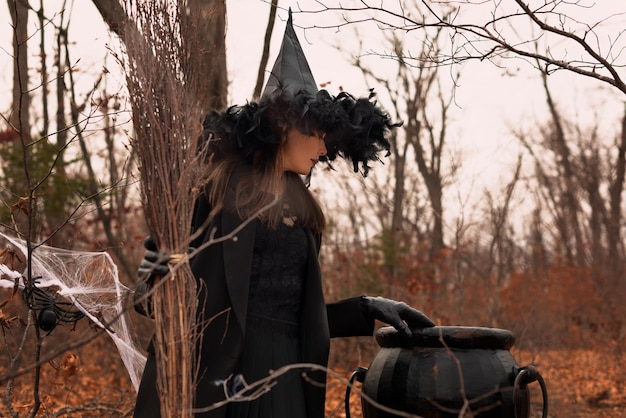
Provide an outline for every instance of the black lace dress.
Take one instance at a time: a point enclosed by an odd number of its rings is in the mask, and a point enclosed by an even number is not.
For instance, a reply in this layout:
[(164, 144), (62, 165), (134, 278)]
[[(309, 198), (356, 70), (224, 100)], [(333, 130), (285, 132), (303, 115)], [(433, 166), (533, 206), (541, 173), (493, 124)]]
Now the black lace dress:
[[(244, 347), (235, 374), (241, 374), (248, 383), (255, 382), (266, 377), (283, 366), (300, 362), (299, 333), (300, 305), (305, 274), (308, 242), (305, 231), (295, 218), (286, 216), (276, 229), (270, 229), (257, 220), (249, 298), (248, 312)], [(307, 418), (303, 390), (302, 370), (296, 369), (278, 377), (270, 390), (252, 401), (236, 402), (229, 405), (227, 416), (231, 418)]]

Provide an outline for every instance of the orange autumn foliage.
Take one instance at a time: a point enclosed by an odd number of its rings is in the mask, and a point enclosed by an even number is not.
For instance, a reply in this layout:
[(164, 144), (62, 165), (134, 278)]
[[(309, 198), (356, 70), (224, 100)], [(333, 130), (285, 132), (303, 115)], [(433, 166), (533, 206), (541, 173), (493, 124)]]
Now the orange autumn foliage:
[[(345, 252), (324, 259), (325, 285), (329, 300), (364, 291), (363, 285), (378, 287), (382, 294), (396, 291), (395, 296), (423, 310), (439, 324), (478, 325), (511, 329), (517, 335), (517, 342), (511, 351), (519, 365), (534, 364), (542, 374), (548, 387), (550, 415), (572, 418), (622, 418), (626, 409), (626, 380), (623, 373), (626, 365), (626, 355), (619, 332), (623, 316), (613, 316), (621, 307), (610, 306), (606, 283), (585, 270), (556, 266), (540, 272), (518, 272), (505, 277), (498, 288), (488, 285), (496, 279), (469, 275), (458, 281), (441, 279), (452, 275), (455, 254), (450, 253), (438, 260), (441, 264), (425, 266), (419, 261), (405, 258), (407, 276), (387, 281), (385, 266), (378, 264), (364, 269), (364, 264), (372, 261), (363, 250), (353, 253)], [(136, 394), (113, 343), (104, 334), (84, 346), (64, 353), (50, 362), (43, 364), (39, 393), (42, 402), (37, 417), (65, 416), (76, 417), (123, 417), (131, 415)], [(368, 366), (379, 348), (371, 336), (333, 340), (331, 348), (331, 369), (342, 378), (329, 373), (326, 409), (327, 417), (344, 417), (346, 381), (357, 366)], [(34, 381), (32, 372), (15, 379), (10, 394), (15, 412), (24, 417), (34, 404)], [(89, 331), (89, 323), (82, 319), (74, 332), (71, 326), (61, 325), (45, 341), (44, 348), (58, 346), (72, 339), (75, 333)], [(7, 332), (13, 327), (22, 327), (23, 312), (19, 308), (22, 301), (16, 297), (2, 307), (3, 326)], [(351, 417), (361, 418), (360, 399), (353, 391), (350, 404)], [(540, 413), (541, 403), (539, 386), (531, 387), (534, 414)], [(9, 360), (5, 350), (0, 350), (0, 375), (6, 375)], [(11, 416), (5, 402), (0, 402), (0, 416)], [(11, 291), (2, 292), (2, 301), (10, 299)], [(1, 381), (0, 391), (5, 392), (7, 381)], [(361, 280), (364, 271), (371, 276)]]

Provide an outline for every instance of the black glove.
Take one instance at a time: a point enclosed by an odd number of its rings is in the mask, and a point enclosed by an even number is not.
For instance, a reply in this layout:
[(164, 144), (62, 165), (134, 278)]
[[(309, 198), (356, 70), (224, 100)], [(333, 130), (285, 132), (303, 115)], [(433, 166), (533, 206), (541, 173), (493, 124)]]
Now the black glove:
[[(146, 249), (144, 256), (137, 271), (139, 281), (135, 289), (134, 298), (134, 302), (135, 310), (142, 315), (151, 317), (152, 313), (151, 298), (149, 297), (141, 301), (138, 300), (151, 290), (156, 278), (165, 276), (170, 272), (168, 264), (171, 258), (170, 254), (159, 252), (153, 236), (148, 236), (144, 241), (144, 246)], [(189, 247), (189, 253), (193, 252), (196, 248)]]
[(151, 296), (144, 297), (152, 288), (157, 277), (163, 277), (169, 273), (169, 268), (167, 264), (170, 259), (169, 254), (159, 252), (155, 241), (152, 236), (148, 236), (144, 241), (145, 253), (137, 271), (138, 280), (133, 297), (135, 311), (144, 316), (151, 317), (153, 316), (151, 300)]
[(401, 333), (408, 337), (412, 336), (411, 328), (423, 328), (435, 326), (434, 322), (420, 311), (413, 308), (403, 302), (399, 302), (379, 297), (370, 297), (362, 296), (362, 305), (364, 312), (369, 319), (376, 319), (387, 324), (391, 325)]
[(151, 286), (157, 276), (162, 277), (168, 274), (169, 272), (168, 262), (170, 261), (170, 255), (168, 254), (159, 252), (155, 241), (152, 236), (148, 236), (144, 241), (144, 245), (146, 251), (137, 272), (138, 277), (141, 282), (147, 283)]

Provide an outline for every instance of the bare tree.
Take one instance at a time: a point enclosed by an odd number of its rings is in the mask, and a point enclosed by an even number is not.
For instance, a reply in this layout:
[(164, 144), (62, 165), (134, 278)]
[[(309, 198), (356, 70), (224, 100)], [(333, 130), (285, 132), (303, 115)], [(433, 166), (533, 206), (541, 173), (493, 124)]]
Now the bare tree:
[[(521, 252), (513, 233), (512, 218), (515, 195), (515, 190), (520, 182), (522, 167), (522, 157), (519, 155), (511, 180), (504, 186), (503, 190), (499, 190), (495, 193), (485, 191), (485, 200), (488, 213), (485, 217), (487, 225), (485, 225), (489, 239), (484, 261), (479, 256), (468, 262), (475, 276), (481, 281), (488, 281), (490, 291), (486, 291), (488, 317), (489, 323), (497, 323), (501, 313), (501, 303), (499, 292), (505, 285), (507, 278), (519, 268), (517, 260)], [(480, 286), (481, 282), (475, 285)]]
[(8, 6), (14, 30), (13, 33), (13, 47), (14, 55), (12, 101), (13, 105), (11, 113), (9, 116), (9, 124), (16, 129), (18, 133), (28, 135), (30, 131), (29, 113), (30, 105), (30, 96), (27, 94), (29, 82), (28, 65), (28, 34), (27, 30), (28, 24), (28, 13), (29, 11), (27, 3), (19, 1), (8, 0)]
[(547, 74), (542, 71), (542, 78), (548, 106), (551, 117), (551, 122), (546, 133), (550, 150), (556, 154), (557, 169), (559, 173), (557, 178), (562, 179), (555, 184), (558, 189), (551, 192), (550, 196), (556, 200), (554, 208), (559, 212), (558, 220), (558, 226), (561, 233), (561, 242), (564, 243), (570, 265), (585, 266), (585, 251), (579, 217), (581, 211), (577, 194), (579, 187), (575, 180), (576, 176), (571, 154), (570, 146), (566, 138), (564, 123), (553, 99), (547, 84)]
[[(391, 93), (394, 113), (404, 122), (399, 137), (395, 137), (395, 145), (392, 149), (393, 158), (392, 197), (391, 219), (386, 220), (386, 227), (395, 234), (407, 226), (424, 220), (407, 219), (403, 213), (405, 209), (405, 196), (416, 192), (419, 183), (425, 185), (431, 210), (432, 224), (430, 228), (431, 256), (438, 254), (444, 247), (444, 237), (442, 220), (444, 176), (441, 165), (443, 160), (446, 140), (447, 114), (454, 95), (454, 85), (458, 80), (452, 80), (450, 92), (446, 94), (441, 84), (441, 75), (437, 66), (430, 65), (426, 60), (418, 60), (414, 66), (404, 51), (406, 47), (405, 42), (395, 34), (391, 34), (389, 42), (397, 57), (397, 80), (388, 80), (367, 68), (358, 59), (355, 65), (362, 69), (363, 73)], [(437, 31), (422, 42), (419, 55), (425, 57), (437, 54), (441, 41), (441, 32)], [(411, 166), (417, 166), (422, 181), (418, 182), (411, 176)]]
[[(530, 132), (516, 131), (516, 135), (532, 159), (532, 175), (528, 177), (528, 194), (533, 196), (533, 213), (523, 221), (528, 230), (524, 259), (528, 260), (526, 265), (515, 269), (529, 277), (529, 286), (560, 286), (566, 282), (565, 290), (572, 293), (551, 297), (580, 301), (572, 307), (562, 307), (561, 329), (575, 328), (588, 335), (600, 335), (619, 341), (624, 329), (622, 322), (613, 319), (623, 316), (623, 307), (617, 295), (622, 294), (625, 284), (623, 278), (624, 267), (623, 218), (622, 214), (624, 173), (624, 116), (615, 124), (602, 124), (599, 117), (587, 124), (567, 116), (563, 105), (555, 100), (550, 87), (548, 74), (543, 73), (542, 80), (548, 108), (547, 119)], [(615, 349), (616, 361), (622, 361), (622, 350)], [(543, 306), (548, 312), (553, 306)]]
[[(120, 220), (121, 212), (109, 204), (110, 212), (106, 208), (108, 203), (101, 193), (106, 188), (93, 168), (93, 150), (86, 144), (85, 127), (100, 129), (108, 135), (113, 135), (122, 129), (111, 121), (118, 118), (125, 111), (119, 107), (115, 108), (116, 93), (108, 93), (104, 87), (107, 71), (105, 67), (100, 74), (96, 74), (92, 89), (81, 93), (76, 90), (74, 76), (75, 64), (72, 60), (71, 36), (69, 14), (64, 11), (57, 14), (54, 18), (48, 17), (43, 5), (37, 10), (27, 9), (15, 25), (16, 31), (15, 39), (24, 38), (23, 42), (14, 45), (14, 62), (16, 62), (13, 87), (14, 99), (11, 113), (4, 117), (8, 125), (6, 134), (16, 139), (13, 151), (5, 153), (3, 158), (7, 163), (3, 171), (4, 190), (15, 195), (4, 199), (8, 206), (15, 197), (25, 197), (26, 184), (18, 184), (25, 176), (20, 167), (28, 163), (35, 176), (43, 176), (50, 168), (45, 164), (54, 164), (54, 168), (39, 189), (40, 204), (34, 206), (34, 213), (39, 213), (36, 233), (40, 236), (50, 234), (49, 241), (67, 247), (69, 241), (78, 244), (75, 231), (69, 232), (73, 223), (63, 222), (68, 210), (79, 201), (92, 202), (103, 227), (107, 242), (104, 246), (112, 249), (126, 274), (134, 276), (128, 257), (132, 255), (122, 249), (121, 243), (128, 240), (122, 230), (113, 227), (113, 216)], [(126, 169), (126, 173), (111, 173), (113, 190), (108, 195), (121, 199), (120, 203), (125, 203), (130, 179), (128, 170), (133, 167), (132, 157), (121, 154), (119, 148), (109, 146), (108, 159), (111, 170)], [(27, 69), (31, 59), (26, 52), (28, 40), (33, 40), (39, 39), (40, 83), (32, 86)], [(29, 12), (36, 12), (41, 29), (33, 35), (18, 33), (19, 29), (28, 19)], [(81, 169), (74, 159), (74, 154), (69, 158), (64, 154), (78, 143), (87, 175), (77, 174)], [(4, 223), (5, 227), (14, 229), (16, 233), (28, 234), (20, 225), (18, 217), (14, 226)], [(35, 97), (41, 105), (42, 115), (35, 117), (32, 104)], [(29, 4), (19, 1), (10, 1), (12, 8), (16, 10)], [(49, 50), (51, 32), (55, 49), (54, 55)], [(51, 116), (49, 110), (54, 99), (55, 113)], [(96, 120), (110, 124), (97, 126)], [(36, 120), (38, 124), (31, 126), (31, 119)], [(8, 158), (16, 158), (10, 165)], [(79, 195), (91, 197), (75, 199)], [(48, 59), (52, 55), (52, 66)], [(126, 164), (118, 162), (127, 160)]]
[(265, 71), (269, 57), (269, 51), (272, 33), (274, 28), (274, 24), (278, 7), (278, 0), (271, 1), (270, 11), (263, 44), (263, 49), (258, 71), (255, 85), (252, 97), (253, 99), (257, 99), (260, 97), (264, 83), (265, 77)]
[[(352, 63), (360, 69), (368, 83), (383, 98), (391, 102), (390, 113), (404, 124), (393, 134), (390, 160), (384, 160), (385, 166), (373, 171), (368, 178), (349, 181), (342, 178), (343, 198), (346, 203), (356, 239), (363, 239), (363, 229), (370, 229), (380, 234), (380, 245), (375, 246), (380, 252), (388, 281), (388, 293), (405, 287), (406, 273), (399, 257), (408, 254), (418, 257), (426, 264), (431, 263), (445, 247), (443, 215), (444, 207), (444, 188), (458, 167), (453, 164), (445, 164), (448, 116), (458, 76), (447, 78), (440, 71), (440, 67), (431, 64), (425, 59), (414, 60), (415, 55), (408, 55), (406, 40), (391, 31), (385, 38), (386, 44), (395, 54), (398, 59), (392, 62), (395, 76), (389, 79), (367, 59), (367, 54), (359, 53)], [(425, 57), (437, 54), (442, 42), (442, 31), (434, 30), (425, 35), (420, 47), (418, 56)], [(416, 255), (425, 246), (428, 242), (426, 254)]]
[(609, 276), (618, 277), (620, 270), (618, 261), (623, 253), (621, 218), (625, 164), (624, 157), (624, 117), (622, 121), (621, 131), (612, 139), (597, 124), (586, 128), (564, 116), (555, 101), (549, 87), (547, 74), (543, 72), (542, 78), (550, 119), (540, 126), (539, 133), (533, 134), (518, 132), (517, 136), (532, 157), (534, 162), (537, 185), (536, 194), (541, 201), (540, 205), (554, 223), (556, 234), (552, 243), (559, 243), (558, 251), (571, 266), (599, 268), (604, 271), (611, 271)]
[[(123, 229), (118, 226), (132, 211), (127, 202), (129, 186), (132, 182), (127, 170), (132, 167), (132, 155), (124, 155), (119, 138), (124, 122), (123, 109), (116, 105), (117, 96), (105, 87), (107, 69), (96, 74), (91, 88), (81, 92), (75, 81), (76, 63), (72, 56), (72, 37), (68, 8), (56, 14), (44, 8), (43, 1), (35, 11), (24, 1), (9, 1), (9, 8), (13, 11), (14, 47), (12, 56), (14, 63), (13, 103), (9, 112), (0, 114), (6, 125), (1, 132), (3, 138), (10, 138), (11, 142), (2, 141), (0, 191), (2, 232), (26, 240), (27, 258), (13, 264), (16, 271), (24, 272), (22, 297), (13, 297), (2, 290), (2, 306), (11, 303), (10, 310), (16, 312), (20, 321), (2, 324), (4, 369), (1, 381), (7, 383), (3, 402), (12, 416), (19, 416), (14, 406), (24, 401), (17, 386), (18, 376), (33, 372), (26, 384), (31, 389), (32, 399), (28, 403), (30, 416), (35, 416), (41, 407), (42, 371), (52, 361), (67, 351), (85, 344), (104, 333), (86, 329), (87, 336), (68, 338), (69, 329), (43, 330), (45, 319), (40, 312), (53, 305), (40, 305), (47, 299), (68, 302), (60, 297), (55, 297), (55, 289), (39, 289), (31, 267), (33, 257), (42, 245), (54, 243), (66, 248), (98, 249), (111, 248), (128, 274), (136, 275), (129, 261), (133, 254), (124, 244), (132, 240), (133, 228)], [(107, 149), (92, 140), (102, 138), (93, 132), (100, 131), (118, 140), (107, 140)], [(93, 167), (107, 165), (112, 183), (108, 184)], [(32, 33), (26, 32), (28, 19), (35, 15), (40, 26)], [(86, 399), (84, 409), (107, 410), (106, 404), (90, 405)], [(39, 46), (37, 55), (27, 52), (34, 45)], [(38, 303), (33, 302), (33, 293), (44, 299)], [(2, 248), (3, 253), (9, 253), (11, 248)]]
[[(418, 12), (399, 1), (381, 3), (365, 1), (344, 3), (320, 0), (317, 9), (303, 9), (299, 12), (339, 17), (335, 22), (315, 27), (338, 29), (349, 25), (375, 23), (379, 29), (401, 34), (407, 39), (415, 39), (434, 30), (441, 30), (449, 40), (431, 54), (388, 52), (375, 52), (380, 56), (403, 62), (407, 61), (417, 68), (424, 63), (438, 67), (451, 67), (472, 60), (487, 61), (512, 72), (519, 61), (540, 70), (551, 120), (544, 133), (546, 149), (555, 155), (550, 167), (537, 163), (536, 175), (543, 187), (543, 210), (551, 210), (562, 250), (572, 266), (588, 266), (593, 259), (604, 265), (598, 249), (590, 250), (593, 242), (605, 244), (612, 260), (619, 260), (621, 247), (621, 225), (626, 146), (620, 138), (614, 144), (616, 152), (607, 153), (581, 152), (588, 144), (574, 145), (573, 138), (568, 138), (568, 128), (547, 86), (548, 76), (558, 72), (566, 72), (608, 85), (620, 92), (626, 93), (626, 86), (621, 75), (625, 62), (621, 53), (626, 45), (623, 27), (623, 14), (615, 7), (609, 12), (598, 4), (581, 1), (551, 0), (530, 4), (522, 0), (507, 0), (496, 2), (474, 2), (468, 1), (448, 2), (421, 0)], [(408, 50), (420, 51), (420, 43), (408, 44)], [(609, 157), (609, 168), (601, 169), (601, 161)], [(605, 196), (598, 195), (605, 187), (608, 192)], [(616, 273), (621, 269), (612, 261)]]
[[(445, 30), (449, 40), (449, 53), (440, 52), (427, 58), (434, 64), (447, 66), (471, 60), (490, 61), (497, 65), (506, 66), (505, 60), (524, 60), (530, 65), (544, 70), (549, 74), (563, 70), (606, 83), (626, 94), (626, 85), (619, 72), (624, 65), (621, 52), (626, 44), (622, 21), (623, 13), (618, 12), (593, 18), (594, 12), (603, 10), (599, 4), (584, 1), (548, 0), (531, 6), (522, 0), (509, 0), (490, 2), (421, 0), (420, 13), (413, 13), (412, 9), (406, 8), (401, 1), (380, 3), (372, 1), (362, 1), (353, 6), (340, 4), (332, 5), (330, 1), (321, 0), (316, 2), (319, 6), (318, 10), (302, 9), (302, 13), (328, 14), (341, 13), (341, 22), (328, 25), (316, 25), (316, 28), (334, 28), (366, 22), (375, 22), (380, 29), (393, 30), (405, 33), (439, 28)], [(395, 59), (394, 54), (380, 54)], [(415, 59), (424, 59), (416, 55)]]

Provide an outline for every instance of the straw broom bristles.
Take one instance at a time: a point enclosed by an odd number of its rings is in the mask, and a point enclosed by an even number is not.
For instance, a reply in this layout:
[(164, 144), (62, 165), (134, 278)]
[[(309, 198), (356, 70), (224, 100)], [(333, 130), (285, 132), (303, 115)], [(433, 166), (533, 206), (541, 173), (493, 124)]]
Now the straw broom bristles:
[[(190, 239), (190, 228), (195, 196), (203, 177), (201, 172), (203, 164), (198, 154), (196, 145), (201, 118), (201, 110), (197, 104), (194, 78), (201, 75), (183, 73), (188, 68), (186, 60), (193, 51), (193, 42), (181, 41), (181, 33), (194, 33), (190, 28), (181, 27), (185, 21), (180, 14), (180, 8), (174, 2), (162, 0), (129, 0), (126, 6), (127, 14), (139, 29), (136, 36), (129, 36), (125, 42), (127, 57), (126, 67), (128, 87), (131, 99), (135, 132), (134, 144), (139, 159), (142, 196), (147, 224), (162, 252), (186, 254)], [(197, 289), (187, 258), (183, 257), (179, 263), (170, 265), (170, 274), (155, 285), (152, 304), (154, 309), (157, 368), (157, 380), (163, 417), (191, 417), (197, 370), (195, 353), (198, 336), (196, 329)]]

